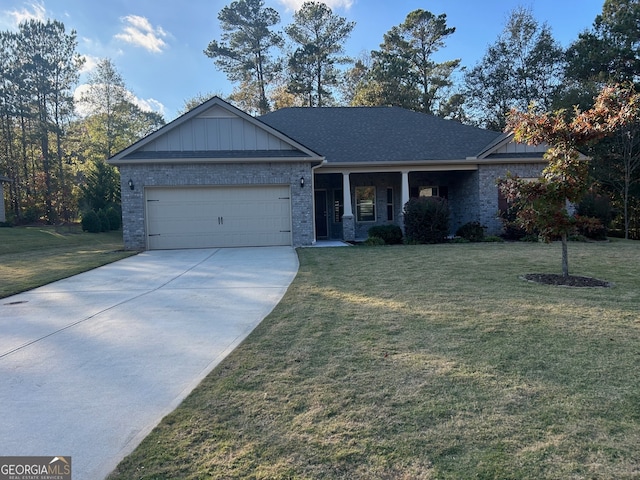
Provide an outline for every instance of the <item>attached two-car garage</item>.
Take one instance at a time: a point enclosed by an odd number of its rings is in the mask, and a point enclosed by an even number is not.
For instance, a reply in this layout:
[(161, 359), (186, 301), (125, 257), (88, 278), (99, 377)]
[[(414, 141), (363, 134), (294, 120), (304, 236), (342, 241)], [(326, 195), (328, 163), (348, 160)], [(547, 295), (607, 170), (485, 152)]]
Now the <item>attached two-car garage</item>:
[(320, 155), (275, 129), (217, 97), (214, 97), (110, 158), (109, 163), (118, 167), (121, 178), (121, 189), (124, 247), (133, 250), (267, 246), (299, 246), (312, 244), (314, 240), (313, 205), (313, 170), (325, 160)]
[(147, 249), (167, 249), (254, 246), (292, 245), (290, 185), (273, 185), (253, 186), (182, 187), (148, 187), (145, 191), (147, 230)]

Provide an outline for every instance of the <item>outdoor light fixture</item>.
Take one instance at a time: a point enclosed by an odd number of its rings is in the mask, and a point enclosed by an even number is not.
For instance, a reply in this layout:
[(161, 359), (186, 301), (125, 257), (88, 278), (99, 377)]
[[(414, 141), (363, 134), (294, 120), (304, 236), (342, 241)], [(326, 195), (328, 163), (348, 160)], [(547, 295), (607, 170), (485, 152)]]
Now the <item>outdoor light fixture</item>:
[(129, 179), (128, 184), (129, 188), (132, 190), (134, 190), (135, 186), (132, 179)]
[(301, 177), (300, 180), (300, 187), (303, 188), (305, 183), (304, 177)]

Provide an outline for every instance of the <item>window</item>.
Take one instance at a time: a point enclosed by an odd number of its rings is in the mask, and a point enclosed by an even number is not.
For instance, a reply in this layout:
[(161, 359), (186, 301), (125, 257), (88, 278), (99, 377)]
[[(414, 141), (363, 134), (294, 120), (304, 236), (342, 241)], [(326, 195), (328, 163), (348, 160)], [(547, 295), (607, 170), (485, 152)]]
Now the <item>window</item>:
[(394, 217), (393, 193), (393, 188), (387, 188), (387, 220), (389, 221), (393, 221)]
[(368, 187), (356, 187), (355, 191), (356, 197), (356, 203), (357, 221), (362, 222), (373, 222), (376, 220), (375, 205), (375, 187), (370, 186)]
[(334, 223), (342, 223), (342, 217), (344, 213), (343, 198), (343, 190), (334, 190), (333, 209)]
[(423, 186), (419, 187), (419, 197), (436, 197), (439, 195), (438, 192), (438, 187), (436, 186)]

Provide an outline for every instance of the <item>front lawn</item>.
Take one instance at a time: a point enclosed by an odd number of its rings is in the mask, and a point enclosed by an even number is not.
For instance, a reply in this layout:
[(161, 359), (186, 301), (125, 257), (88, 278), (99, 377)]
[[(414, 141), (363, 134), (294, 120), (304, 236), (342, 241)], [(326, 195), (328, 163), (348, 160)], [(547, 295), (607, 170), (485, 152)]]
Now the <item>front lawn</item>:
[(49, 283), (56, 280), (74, 275), (129, 256), (135, 253), (123, 251), (122, 231), (94, 234), (82, 232), (79, 226), (68, 226), (58, 228), (50, 226), (0, 228), (0, 299), (5, 297)]
[(109, 479), (319, 479), (428, 479), (499, 478), (504, 479), (639, 478), (640, 467), (640, 242), (571, 243), (569, 247), (571, 273), (613, 281), (614, 287), (581, 289), (543, 285), (520, 280), (523, 273), (560, 273), (560, 246), (556, 244), (458, 244), (454, 245), (299, 249), (300, 271), (283, 300), (263, 323), (171, 414), (118, 467)]

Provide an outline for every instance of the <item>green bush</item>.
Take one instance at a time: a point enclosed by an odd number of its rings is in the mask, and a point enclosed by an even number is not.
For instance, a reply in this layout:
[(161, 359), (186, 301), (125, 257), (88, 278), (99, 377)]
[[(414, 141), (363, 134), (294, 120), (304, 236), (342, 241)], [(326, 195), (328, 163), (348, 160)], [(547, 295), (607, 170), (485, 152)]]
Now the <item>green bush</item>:
[(396, 225), (380, 225), (371, 227), (368, 231), (368, 237), (376, 237), (382, 239), (386, 245), (401, 244), (403, 241), (403, 235), (402, 231), (400, 227)]
[(599, 218), (576, 215), (576, 224), (577, 234), (592, 240), (606, 240), (607, 234), (607, 230)]
[(576, 215), (582, 217), (590, 217), (598, 219), (604, 229), (604, 235), (606, 238), (606, 232), (612, 221), (614, 216), (614, 211), (609, 198), (605, 196), (592, 193), (588, 193), (576, 207)]
[(482, 225), (476, 221), (466, 223), (457, 230), (456, 235), (465, 239), (471, 242), (482, 242), (485, 236), (485, 231), (487, 227)]
[(404, 211), (405, 233), (408, 243), (440, 243), (445, 242), (449, 234), (449, 224), (450, 210), (446, 199), (438, 197), (422, 197), (418, 198), (413, 198), (406, 203), (404, 207)]
[(81, 222), (82, 230), (92, 233), (99, 233), (102, 227), (100, 219), (97, 213), (93, 210), (89, 210), (83, 214)]
[(111, 230), (109, 219), (104, 210), (100, 210), (97, 212), (100, 223), (100, 231), (103, 232), (107, 232)]
[(497, 243), (504, 242), (504, 240), (502, 237), (494, 235), (484, 236), (483, 242), (493, 242)]
[(381, 246), (386, 244), (384, 240), (382, 238), (374, 236), (370, 236), (364, 241), (364, 245), (369, 246)]
[(451, 238), (450, 243), (461, 243), (459, 244), (465, 243), (469, 243), (471, 242), (467, 239), (460, 237), (456, 237), (452, 239)]
[(503, 233), (500, 235), (507, 240), (521, 240), (527, 236), (527, 232), (520, 226), (517, 220), (517, 215), (519, 208), (511, 204), (506, 210), (499, 212), (499, 217), (503, 224)]
[(121, 225), (121, 214), (118, 209), (113, 207), (109, 207), (105, 212), (107, 217), (109, 221), (110, 229), (113, 230), (118, 230)]
[(21, 219), (22, 223), (29, 224), (38, 222), (43, 215), (43, 210), (36, 206), (27, 206), (22, 212)]

